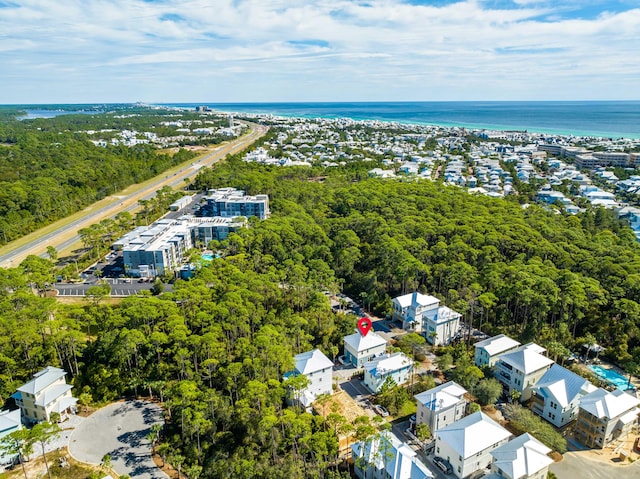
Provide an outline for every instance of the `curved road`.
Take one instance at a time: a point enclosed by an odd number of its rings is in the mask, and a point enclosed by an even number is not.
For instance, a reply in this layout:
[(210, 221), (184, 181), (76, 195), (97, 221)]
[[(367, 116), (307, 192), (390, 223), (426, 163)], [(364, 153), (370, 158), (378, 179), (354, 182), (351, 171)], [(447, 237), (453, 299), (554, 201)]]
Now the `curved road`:
[(61, 225), (56, 227), (54, 222), (54, 231), (44, 234), (37, 232), (32, 233), (27, 237), (34, 237), (28, 243), (0, 256), (0, 267), (15, 267), (30, 254), (44, 254), (48, 245), (62, 252), (80, 241), (77, 231), (96, 223), (106, 218), (113, 217), (122, 211), (133, 211), (137, 209), (139, 201), (153, 197), (156, 191), (164, 186), (174, 187), (182, 184), (186, 179), (191, 178), (201, 168), (210, 166), (222, 159), (229, 154), (235, 154), (254, 142), (268, 131), (268, 127), (247, 122), (251, 129), (249, 133), (233, 141), (218, 147), (212, 152), (188, 164), (183, 164), (182, 168), (176, 173), (167, 175), (166, 172), (158, 176), (145, 187), (128, 195), (115, 197), (112, 202), (95, 210), (95, 205), (90, 206), (84, 210), (81, 217), (68, 224), (62, 224), (65, 220), (58, 221)]

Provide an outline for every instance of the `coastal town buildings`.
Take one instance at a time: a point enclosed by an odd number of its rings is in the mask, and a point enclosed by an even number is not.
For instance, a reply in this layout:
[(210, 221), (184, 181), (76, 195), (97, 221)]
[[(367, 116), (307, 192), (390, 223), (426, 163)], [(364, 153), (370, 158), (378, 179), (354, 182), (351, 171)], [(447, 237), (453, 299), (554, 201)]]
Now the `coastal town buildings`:
[[(4, 437), (17, 431), (22, 429), (21, 414), (21, 409), (16, 409), (14, 410), (6, 410), (0, 411), (0, 441)], [(0, 450), (0, 467), (14, 464), (17, 460), (17, 454), (12, 454), (6, 451)]]
[(364, 378), (363, 383), (368, 389), (374, 393), (378, 393), (389, 377), (395, 385), (402, 385), (409, 381), (413, 372), (414, 361), (402, 352), (396, 352), (396, 353), (380, 355), (368, 361), (363, 364), (364, 372)]
[(531, 404), (531, 410), (558, 428), (566, 426), (577, 418), (580, 402), (584, 396), (598, 389), (587, 380), (557, 364), (553, 364), (538, 381), (532, 389)]
[(611, 391), (599, 388), (581, 398), (577, 421), (574, 430), (574, 435), (578, 441), (589, 448), (602, 449), (618, 439), (625, 438), (638, 423), (640, 411), (640, 399), (619, 389)]
[(484, 479), (546, 479), (549, 470), (549, 466), (553, 463), (553, 459), (548, 455), (552, 450), (528, 433), (526, 433), (502, 445), (495, 449), (490, 453), (493, 458), (491, 465), (491, 474)]
[(372, 331), (367, 334), (363, 335), (359, 332), (344, 337), (344, 348), (345, 362), (358, 368), (362, 367), (365, 363), (373, 359), (386, 353), (387, 341), (376, 333)]
[(295, 369), (284, 376), (284, 380), (302, 375), (306, 377), (308, 382), (307, 386), (303, 389), (290, 393), (290, 402), (296, 402), (304, 408), (310, 410), (312, 404), (320, 395), (331, 395), (333, 391), (332, 374), (333, 362), (328, 358), (318, 349), (299, 354), (294, 357)]
[(42, 421), (50, 421), (52, 413), (58, 413), (63, 420), (68, 413), (75, 413), (77, 399), (71, 395), (72, 385), (65, 383), (66, 372), (59, 368), (49, 366), (34, 374), (33, 379), (18, 388), (16, 393), (12, 395), (21, 412), (23, 420), (27, 423), (36, 423)]
[(446, 459), (451, 464), (454, 475), (460, 479), (466, 478), (473, 474), (488, 468), (493, 460), (491, 453), (500, 446), (507, 443), (512, 437), (511, 433), (482, 412), (478, 411), (437, 431), (436, 435), (435, 454)]
[(502, 334), (474, 343), (474, 364), (479, 367), (489, 366), (490, 367), (494, 365), (499, 356), (515, 349), (521, 345), (519, 341), (514, 340), (503, 334)]
[(369, 439), (357, 442), (351, 446), (354, 463), (354, 471), (357, 478), (362, 479), (433, 479), (434, 475), (431, 471), (419, 458), (416, 452), (390, 431), (383, 431)]
[(547, 350), (533, 343), (529, 343), (499, 356), (495, 363), (495, 377), (502, 383), (507, 394), (512, 395), (514, 390), (518, 392), (520, 401), (525, 402), (531, 395), (532, 389), (554, 362), (543, 354)]
[(463, 418), (466, 412), (467, 402), (467, 390), (453, 381), (450, 381), (418, 394), (414, 396), (417, 402), (416, 425), (425, 424), (428, 426), (432, 434), (440, 429), (449, 425)]

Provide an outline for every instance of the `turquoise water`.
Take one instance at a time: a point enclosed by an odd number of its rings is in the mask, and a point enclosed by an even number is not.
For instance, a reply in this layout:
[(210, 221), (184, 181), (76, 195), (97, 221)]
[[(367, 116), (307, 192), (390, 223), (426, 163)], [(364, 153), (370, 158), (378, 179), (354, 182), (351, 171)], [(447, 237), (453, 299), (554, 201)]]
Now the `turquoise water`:
[(209, 262), (213, 260), (214, 256), (213, 254), (202, 254), (201, 256), (203, 260), (207, 261)]
[(629, 386), (629, 382), (627, 378), (621, 375), (614, 370), (604, 368), (598, 365), (593, 365), (588, 367), (598, 376), (606, 381), (622, 390), (633, 389), (632, 385)]
[(231, 112), (270, 114), (289, 117), (316, 118), (349, 118), (357, 120), (375, 120), (418, 124), (504, 130), (524, 130), (532, 132), (566, 135), (591, 136), (611, 138), (640, 138), (640, 101), (502, 102), (364, 102), (342, 103), (224, 103), (163, 104), (169, 106), (195, 107), (199, 105), (206, 105), (218, 111)]

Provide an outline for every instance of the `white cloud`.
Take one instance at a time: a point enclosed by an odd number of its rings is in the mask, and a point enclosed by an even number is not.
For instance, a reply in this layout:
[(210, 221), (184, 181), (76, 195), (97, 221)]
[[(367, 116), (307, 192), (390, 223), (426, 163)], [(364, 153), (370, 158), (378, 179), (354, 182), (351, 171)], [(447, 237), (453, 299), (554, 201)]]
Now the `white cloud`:
[[(17, 8), (0, 8), (0, 62), (8, 67), (0, 70), (1, 103), (70, 101), (78, 91), (85, 95), (74, 101), (184, 101), (213, 100), (222, 101), (440, 99), (527, 99), (638, 98), (634, 80), (640, 77), (640, 64), (634, 61), (640, 52), (640, 9), (602, 13), (591, 18), (573, 18), (566, 13), (577, 4), (571, 0), (558, 2), (518, 0), (508, 8), (493, 7), (505, 2), (470, 0), (439, 6), (411, 4), (396, 0), (370, 0), (367, 4), (346, 0), (193, 0), (153, 2), (138, 0), (22, 0)], [(34, 79), (19, 81), (41, 71), (46, 64), (48, 73), (34, 97)], [(579, 78), (579, 85), (571, 88), (572, 78)]]

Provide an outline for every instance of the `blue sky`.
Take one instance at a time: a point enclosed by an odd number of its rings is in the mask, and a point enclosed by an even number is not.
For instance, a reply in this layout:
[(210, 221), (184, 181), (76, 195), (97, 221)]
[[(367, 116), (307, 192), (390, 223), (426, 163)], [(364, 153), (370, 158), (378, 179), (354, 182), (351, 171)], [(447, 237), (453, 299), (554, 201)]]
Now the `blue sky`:
[(640, 0), (237, 0), (0, 0), (0, 103), (197, 102), (507, 100), (640, 100)]

